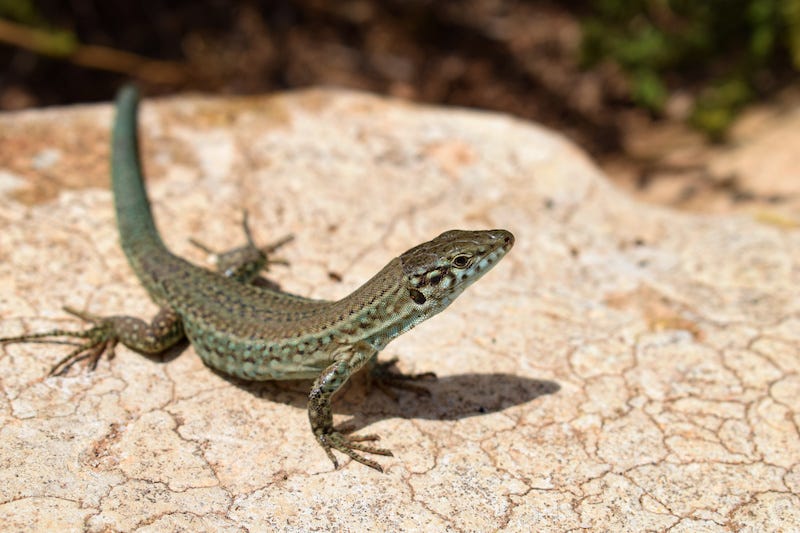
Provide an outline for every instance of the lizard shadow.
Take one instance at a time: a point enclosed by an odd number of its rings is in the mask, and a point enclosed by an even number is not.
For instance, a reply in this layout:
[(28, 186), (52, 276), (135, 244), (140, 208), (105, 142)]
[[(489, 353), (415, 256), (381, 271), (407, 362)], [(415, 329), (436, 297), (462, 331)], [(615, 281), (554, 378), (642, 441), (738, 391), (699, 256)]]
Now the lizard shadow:
[[(392, 418), (440, 420), (455, 420), (497, 412), (532, 401), (542, 396), (554, 394), (561, 389), (560, 385), (554, 381), (534, 379), (503, 373), (458, 374), (419, 382), (431, 395), (404, 390), (393, 390), (397, 398), (391, 398), (376, 387), (366, 387), (366, 379), (359, 375), (353, 378), (333, 400), (333, 410), (335, 414), (351, 415), (354, 420), (347, 422), (359, 427), (381, 419)], [(270, 401), (279, 402), (305, 410), (311, 385), (311, 380), (274, 382), (251, 382), (237, 379), (215, 371), (221, 377), (238, 387), (260, 398)]]
[[(497, 412), (518, 405), (527, 403), (540, 397), (557, 393), (562, 388), (557, 382), (524, 377), (503, 373), (460, 374), (415, 382), (429, 391), (430, 395), (425, 395), (409, 390), (393, 389), (396, 398), (392, 398), (377, 387), (370, 387), (365, 372), (358, 372), (333, 399), (333, 410), (335, 414), (351, 415), (357, 428), (381, 419), (392, 418), (440, 420), (455, 420)], [(244, 380), (227, 375), (209, 367), (205, 368), (239, 388), (267, 401), (279, 402), (306, 410), (312, 380), (267, 381), (261, 382)], [(157, 357), (150, 358), (162, 363), (168, 363), (183, 353), (190, 345), (188, 341), (184, 340)]]

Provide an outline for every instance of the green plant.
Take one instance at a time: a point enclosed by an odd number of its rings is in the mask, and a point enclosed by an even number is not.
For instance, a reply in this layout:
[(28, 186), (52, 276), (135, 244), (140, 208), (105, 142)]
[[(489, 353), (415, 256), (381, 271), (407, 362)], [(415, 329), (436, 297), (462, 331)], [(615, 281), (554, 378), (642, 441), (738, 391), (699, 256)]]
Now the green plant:
[(658, 113), (662, 111), (671, 89), (678, 87), (688, 88), (696, 96), (690, 122), (716, 139), (721, 137), (739, 110), (775, 82), (777, 72), (800, 71), (800, 0), (602, 0), (591, 2), (590, 12), (583, 22), (583, 60), (587, 66), (608, 60), (616, 62), (628, 76), (632, 98), (636, 104)]

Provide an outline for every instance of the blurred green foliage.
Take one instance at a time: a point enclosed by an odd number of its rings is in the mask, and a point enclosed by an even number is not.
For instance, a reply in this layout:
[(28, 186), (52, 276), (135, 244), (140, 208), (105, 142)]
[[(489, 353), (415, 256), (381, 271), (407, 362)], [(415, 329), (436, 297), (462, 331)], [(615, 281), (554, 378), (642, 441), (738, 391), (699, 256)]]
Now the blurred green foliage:
[(0, 19), (6, 19), (23, 24), (32, 28), (28, 33), (30, 45), (40, 53), (56, 57), (67, 57), (75, 51), (79, 44), (77, 39), (73, 32), (52, 28), (42, 16), (33, 0), (0, 0)]
[(655, 112), (662, 111), (672, 88), (680, 86), (696, 94), (690, 122), (714, 138), (721, 138), (738, 111), (772, 85), (781, 72), (800, 72), (800, 0), (595, 0), (583, 24), (584, 37), (582, 49), (585, 65), (590, 66), (609, 60), (617, 63), (629, 77), (633, 99), (637, 104)]
[(33, 0), (0, 0), (0, 17), (5, 18), (19, 22), (34, 25), (41, 23), (41, 18), (34, 4)]
[[(583, 17), (583, 63), (589, 67), (608, 61), (616, 63), (628, 77), (631, 96), (636, 104), (654, 113), (661, 113), (676, 88), (693, 97), (690, 122), (714, 138), (721, 138), (739, 110), (748, 103), (778, 87), (800, 71), (800, 0), (586, 0), (563, 3), (562, 8)], [(226, 34), (230, 42), (221, 47), (221, 55), (238, 49), (236, 14), (218, 27), (214, 24), (227, 3), (216, 0), (171, 2), (158, 1), (120, 3), (89, 0), (62, 3), (37, 0), (0, 0), (0, 42), (97, 69), (120, 73), (120, 68), (109, 68), (109, 55), (87, 57), (77, 35), (124, 53), (136, 50), (152, 58), (179, 57), (185, 42), (204, 42), (208, 36), (223, 44)], [(264, 0), (247, 1), (263, 13), (253, 18), (274, 34), (268, 46), (291, 54), (288, 25), (305, 23), (307, 32), (326, 24), (330, 40), (337, 36), (349, 43), (355, 27), (351, 19), (336, 19), (338, 11), (318, 7), (327, 3), (303, 0), (274, 3)], [(432, 2), (395, 2), (389, 11), (372, 10), (373, 19), (363, 21), (362, 35), (370, 35), (365, 28), (371, 24), (394, 29), (394, 11), (404, 13), (400, 6), (410, 5), (409, 14), (431, 9)], [(266, 90), (271, 79), (280, 87), (290, 76), (285, 70), (293, 63), (291, 58), (251, 68), (253, 72), (272, 72), (251, 84)], [(379, 73), (350, 72), (357, 85), (370, 78), (376, 91), (386, 83)], [(495, 0), (471, 4), (511, 10), (520, 0)], [(400, 49), (415, 50), (416, 33), (402, 34), (392, 34), (403, 44)], [(497, 72), (486, 75), (489, 82), (498, 86), (515, 81)], [(448, 10), (434, 11), (443, 29), (459, 25), (447, 18)], [(371, 61), (369, 48), (371, 41), (365, 38), (361, 55), (366, 65)], [(480, 37), (483, 33), (466, 25), (461, 30), (469, 39), (471, 31)], [(275, 50), (251, 54), (244, 57), (271, 57)], [(138, 15), (135, 23), (116, 12)], [(18, 84), (30, 72), (17, 71)], [(325, 68), (315, 71), (324, 83)], [(81, 49), (84, 53), (82, 63), (74, 58)], [(370, 0), (363, 4), (380, 6), (379, 0)], [(208, 57), (209, 65), (220, 61), (219, 57)], [(482, 11), (473, 13), (478, 25)], [(122, 70), (128, 75), (136, 69)], [(410, 54), (409, 61), (419, 60)]]

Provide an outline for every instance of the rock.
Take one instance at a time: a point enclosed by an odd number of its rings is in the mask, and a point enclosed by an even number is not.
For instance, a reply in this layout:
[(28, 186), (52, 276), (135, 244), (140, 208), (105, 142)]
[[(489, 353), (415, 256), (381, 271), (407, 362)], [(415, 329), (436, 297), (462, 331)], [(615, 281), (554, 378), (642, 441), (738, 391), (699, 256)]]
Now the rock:
[[(231, 382), (205, 368), (190, 348), (170, 352), (163, 360), (145, 358), (121, 347), (93, 373), (74, 371), (66, 378), (43, 377), (68, 347), (40, 343), (0, 347), (0, 450), (0, 527), (4, 529), (231, 529), (547, 530), (768, 529), (797, 523), (800, 504), (800, 231), (739, 215), (709, 217), (640, 204), (611, 186), (581, 151), (550, 131), (500, 115), (419, 106), (342, 91), (315, 90), (267, 97), (234, 99), (182, 98), (145, 102), (141, 119), (143, 153), (153, 209), (166, 242), (177, 253), (201, 264), (206, 258), (187, 242), (192, 236), (218, 249), (242, 243), (241, 209), (248, 208), (256, 237), (265, 243), (292, 232), (296, 240), (280, 252), (292, 265), (268, 273), (287, 290), (315, 298), (341, 298), (402, 251), (449, 228), (507, 228), (516, 235), (516, 246), (498, 267), (465, 293), (451, 308), (388, 346), (383, 357), (397, 355), (404, 371), (438, 373), (430, 399), (403, 393), (396, 402), (356, 380), (335, 403), (336, 419), (380, 435), (396, 457), (381, 459), (386, 475), (347, 461), (336, 473), (307, 426), (305, 382), (246, 384)], [(0, 336), (82, 325), (59, 311), (61, 305), (148, 317), (155, 311), (118, 247), (107, 177), (110, 107), (103, 105), (0, 115)]]

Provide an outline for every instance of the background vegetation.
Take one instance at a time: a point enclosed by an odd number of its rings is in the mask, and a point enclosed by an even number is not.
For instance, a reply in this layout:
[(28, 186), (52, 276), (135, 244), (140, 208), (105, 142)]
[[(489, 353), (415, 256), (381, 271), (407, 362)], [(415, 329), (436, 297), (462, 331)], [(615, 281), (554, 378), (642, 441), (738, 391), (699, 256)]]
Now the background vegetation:
[(582, 18), (583, 38), (582, 47), (584, 62), (590, 67), (606, 60), (613, 61), (623, 69), (630, 84), (632, 100), (638, 105), (656, 112), (662, 112), (670, 94), (679, 89), (691, 91), (696, 98), (691, 115), (692, 124), (716, 137), (721, 136), (741, 107), (754, 99), (765, 96), (794, 72), (800, 71), (800, 0), (705, 0), (701, 2), (690, 0), (601, 0), (593, 3), (588, 15)]
[(64, 1), (0, 0), (0, 60), (5, 65), (0, 78), (0, 108), (7, 109), (109, 99), (119, 83), (134, 78), (152, 94), (191, 90), (226, 93), (253, 93), (320, 85), (344, 86), (422, 101), (505, 111), (557, 127), (597, 154), (618, 150), (630, 116), (686, 121), (719, 140), (739, 110), (753, 100), (765, 98), (793, 82), (800, 67), (800, 0), (612, 0), (578, 1), (466, 0), (454, 3), (429, 0), (278, 0), (223, 1), (219, 0)]

